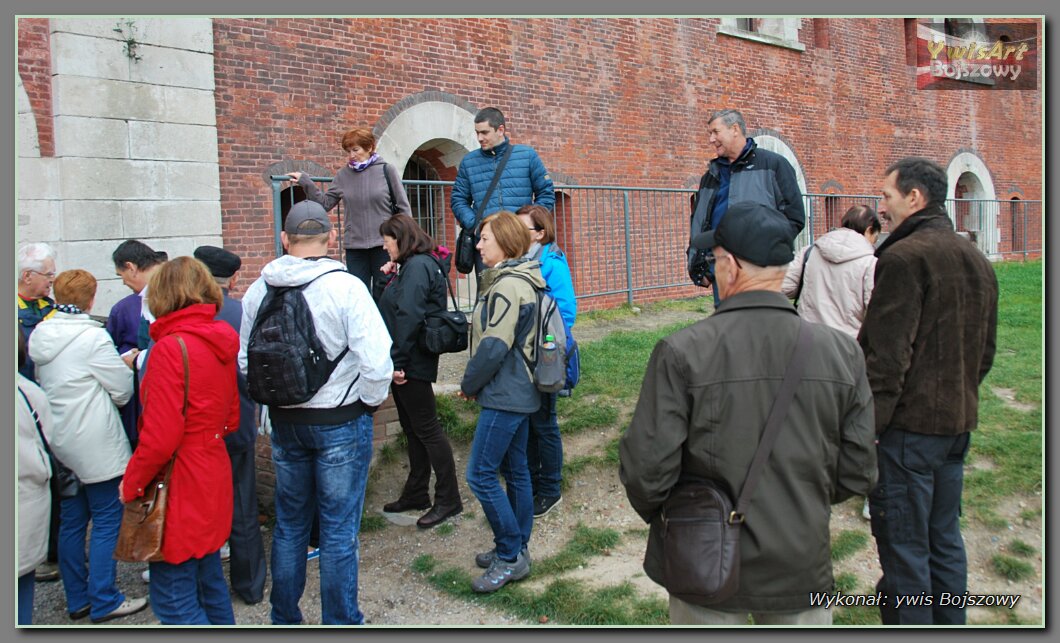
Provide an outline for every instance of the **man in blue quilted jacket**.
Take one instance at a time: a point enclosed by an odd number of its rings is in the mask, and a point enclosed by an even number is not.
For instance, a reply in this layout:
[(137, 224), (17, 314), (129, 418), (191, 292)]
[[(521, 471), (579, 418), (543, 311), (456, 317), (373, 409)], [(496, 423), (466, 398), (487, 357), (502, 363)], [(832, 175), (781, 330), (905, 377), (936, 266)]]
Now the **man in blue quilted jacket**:
[[(482, 219), (495, 212), (502, 210), (515, 211), (524, 205), (533, 203), (553, 210), (555, 201), (553, 183), (543, 163), (534, 149), (529, 146), (512, 144), (507, 137), (504, 114), (498, 108), (488, 107), (477, 112), (474, 121), (476, 136), (482, 149), (467, 153), (461, 161), (451, 197), (450, 206), (459, 224), (466, 229), (475, 230)], [(487, 197), (486, 193), (497, 169), (510, 145), (511, 153), (498, 182), (479, 216), (478, 210)], [(480, 275), (484, 267), (476, 249), (476, 272)]]

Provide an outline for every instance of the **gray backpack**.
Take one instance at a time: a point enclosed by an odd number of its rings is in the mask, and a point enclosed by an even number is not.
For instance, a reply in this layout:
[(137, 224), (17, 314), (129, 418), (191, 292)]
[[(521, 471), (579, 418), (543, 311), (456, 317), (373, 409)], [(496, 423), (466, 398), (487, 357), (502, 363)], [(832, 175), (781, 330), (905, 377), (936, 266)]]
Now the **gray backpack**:
[[(543, 288), (538, 288), (530, 278), (518, 273), (513, 273), (509, 276), (516, 277), (530, 284), (534, 289), (537, 298), (536, 327), (537, 335), (533, 345), (533, 356), (531, 360), (520, 347), (520, 353), (532, 374), (535, 386), (540, 392), (555, 393), (563, 389), (566, 383), (566, 351), (567, 343), (565, 327), (555, 299)], [(551, 342), (546, 341), (549, 336), (553, 337)]]

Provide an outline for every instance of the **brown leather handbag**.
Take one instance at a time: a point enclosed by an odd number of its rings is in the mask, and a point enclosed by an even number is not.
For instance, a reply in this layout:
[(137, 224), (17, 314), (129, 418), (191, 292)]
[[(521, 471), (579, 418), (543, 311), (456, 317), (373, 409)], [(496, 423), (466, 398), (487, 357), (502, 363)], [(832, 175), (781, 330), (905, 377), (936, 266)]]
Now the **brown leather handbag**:
[(740, 530), (746, 519), (746, 509), (777, 438), (785, 416), (793, 399), (812, 345), (812, 329), (802, 320), (796, 347), (769, 415), (746, 479), (734, 507), (729, 491), (716, 481), (699, 478), (681, 478), (672, 490), (656, 519), (661, 525), (663, 557), (663, 585), (671, 595), (690, 603), (703, 606), (715, 605), (733, 596), (739, 589), (740, 563)]
[[(144, 495), (125, 504), (117, 543), (113, 555), (114, 559), (127, 562), (158, 562), (163, 560), (162, 547), (170, 479), (176, 458), (175, 452), (173, 457), (145, 490)], [(189, 374), (188, 353), (183, 338), (176, 336), (181, 348), (184, 372), (184, 395), (182, 415), (187, 418)]]

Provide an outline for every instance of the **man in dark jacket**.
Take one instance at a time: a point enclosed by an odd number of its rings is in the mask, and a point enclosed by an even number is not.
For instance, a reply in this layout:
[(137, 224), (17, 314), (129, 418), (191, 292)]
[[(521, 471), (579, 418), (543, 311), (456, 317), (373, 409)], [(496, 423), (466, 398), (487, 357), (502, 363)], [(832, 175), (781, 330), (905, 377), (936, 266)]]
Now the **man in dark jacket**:
[[(250, 399), (246, 378), (237, 368), (237, 381), (240, 397), (240, 423), (239, 430), (224, 437), (232, 468), (234, 509), (231, 534), (229, 540), (231, 585), (233, 592), (249, 605), (262, 602), (267, 571), (262, 536), (258, 519), (255, 458), (257, 405)], [(193, 253), (194, 257), (204, 263), (222, 288), (224, 299), (223, 306), (215, 318), (227, 322), (238, 333), (241, 327), (242, 315), (242, 303), (230, 297), (229, 293), (241, 264), (240, 256), (215, 246), (199, 246)]]
[[(870, 496), (870, 514), (884, 576), (877, 586), (893, 600), (881, 608), (883, 624), (965, 624), (965, 610), (946, 604), (942, 594), (963, 595), (967, 586), (967, 564), (959, 522), (964, 459), (968, 449), (970, 432), (977, 426), (978, 389), (992, 365), (996, 347), (998, 285), (992, 266), (975, 245), (957, 235), (944, 207), (948, 175), (939, 165), (926, 159), (909, 157), (887, 168), (879, 214), (890, 222), (891, 234), (876, 252), (875, 286), (859, 336), (874, 397), (880, 483)], [(895, 596), (909, 596), (919, 602), (898, 607)]]
[[(620, 443), (620, 477), (634, 510), (651, 525), (644, 566), (647, 575), (661, 585), (663, 564), (661, 507), (682, 476), (719, 480), (735, 498), (741, 489), (793, 351), (802, 321), (779, 289), (792, 256), (792, 228), (779, 211), (756, 203), (734, 203), (718, 227), (693, 239), (693, 247), (713, 250), (716, 280), (722, 301), (715, 314), (658, 342), (650, 358), (633, 418)], [(830, 504), (870, 492), (876, 478), (871, 394), (860, 349), (850, 336), (825, 326), (811, 323), (813, 342), (804, 373), (748, 508), (740, 536), (740, 573), (737, 594), (708, 608), (670, 596), (670, 619), (673, 624), (746, 624), (749, 612), (758, 624), (831, 624), (831, 611), (811, 604), (811, 594), (834, 592), (830, 548)]]
[[(740, 112), (731, 108), (713, 113), (708, 120), (709, 141), (714, 147), (717, 155), (710, 163), (700, 182), (699, 189), (692, 203), (690, 239), (703, 232), (717, 227), (731, 204), (748, 201), (766, 205), (781, 212), (790, 222), (793, 239), (805, 226), (805, 215), (801, 191), (793, 167), (785, 158), (773, 152), (758, 148), (753, 138), (746, 137), (746, 125)], [(688, 258), (690, 274), (697, 259), (695, 250), (689, 247)], [(720, 301), (716, 284), (713, 291), (715, 308)], [(709, 285), (693, 277), (697, 285)], [(704, 258), (702, 253), (697, 257), (701, 262)]]
[[(486, 216), (502, 210), (514, 212), (521, 207), (532, 203), (553, 210), (555, 201), (553, 183), (542, 161), (531, 146), (511, 144), (505, 129), (505, 117), (498, 108), (488, 107), (479, 111), (474, 118), (474, 126), (481, 149), (469, 152), (462, 158), (451, 196), (450, 207), (460, 226), (473, 232)], [(510, 145), (511, 153), (495, 188), (483, 206), (493, 175)], [(484, 269), (476, 248), (475, 255), (478, 275)]]

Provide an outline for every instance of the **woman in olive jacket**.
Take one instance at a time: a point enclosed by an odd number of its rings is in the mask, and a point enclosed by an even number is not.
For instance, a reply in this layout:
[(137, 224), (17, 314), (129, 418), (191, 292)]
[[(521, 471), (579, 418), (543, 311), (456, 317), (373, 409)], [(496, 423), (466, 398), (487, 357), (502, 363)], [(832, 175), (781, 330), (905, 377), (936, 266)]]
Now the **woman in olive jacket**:
[[(423, 347), (422, 338), (426, 316), (445, 310), (449, 261), (449, 250), (438, 246), (412, 218), (398, 213), (379, 226), (384, 247), (396, 268), (379, 301), (380, 312), (392, 338), (391, 356), (394, 366), (392, 392), (402, 428), (408, 440), (409, 473), (399, 499), (383, 506), (389, 512), (431, 509), (416, 522), (420, 528), (431, 528), (460, 513), (462, 508), (451, 447), (438, 419), (432, 383), (437, 379), (438, 355), (429, 352)], [(430, 503), (429, 484), (432, 467), (436, 476), (434, 504)]]

